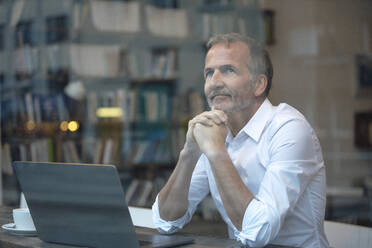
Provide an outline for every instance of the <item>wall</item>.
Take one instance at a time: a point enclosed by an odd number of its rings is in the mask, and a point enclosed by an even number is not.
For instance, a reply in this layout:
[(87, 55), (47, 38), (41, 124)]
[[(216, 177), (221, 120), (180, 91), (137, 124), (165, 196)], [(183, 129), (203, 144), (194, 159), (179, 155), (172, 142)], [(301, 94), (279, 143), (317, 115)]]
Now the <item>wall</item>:
[(327, 185), (352, 185), (359, 182), (364, 177), (372, 174), (372, 152), (355, 148), (354, 143), (354, 113), (359, 111), (372, 110), (372, 97), (357, 97), (357, 79), (355, 59), (356, 54), (372, 54), (372, 2), (365, 0), (295, 0), (262, 0), (262, 7), (275, 10), (275, 30), (276, 44), (268, 48), (272, 57), (274, 68), (274, 76), (273, 87), (270, 98), (274, 104), (286, 102), (299, 109), (309, 120), (319, 137), (322, 147), (327, 170)]

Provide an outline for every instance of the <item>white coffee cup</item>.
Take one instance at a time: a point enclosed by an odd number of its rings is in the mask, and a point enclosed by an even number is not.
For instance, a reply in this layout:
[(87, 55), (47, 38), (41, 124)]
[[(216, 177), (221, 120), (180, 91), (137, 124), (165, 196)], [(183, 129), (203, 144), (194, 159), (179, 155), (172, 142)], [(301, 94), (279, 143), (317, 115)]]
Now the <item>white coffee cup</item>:
[(36, 230), (30, 213), (28, 208), (19, 208), (17, 209), (13, 209), (13, 219), (17, 230), (25, 230), (29, 231)]

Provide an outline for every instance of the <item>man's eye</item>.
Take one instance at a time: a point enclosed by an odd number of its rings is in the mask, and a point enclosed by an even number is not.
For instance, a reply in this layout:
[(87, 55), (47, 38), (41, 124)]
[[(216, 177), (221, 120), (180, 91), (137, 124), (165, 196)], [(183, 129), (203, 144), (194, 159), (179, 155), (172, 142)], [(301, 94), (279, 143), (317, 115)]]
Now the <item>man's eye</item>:
[(205, 78), (209, 77), (213, 75), (213, 72), (212, 71), (208, 71), (206, 72), (205, 73)]
[(233, 73), (235, 71), (231, 68), (228, 68), (227, 71), (229, 73)]
[(227, 68), (224, 68), (221, 70), (222, 72), (228, 74), (233, 73), (236, 71), (234, 69), (230, 67), (225, 67)]

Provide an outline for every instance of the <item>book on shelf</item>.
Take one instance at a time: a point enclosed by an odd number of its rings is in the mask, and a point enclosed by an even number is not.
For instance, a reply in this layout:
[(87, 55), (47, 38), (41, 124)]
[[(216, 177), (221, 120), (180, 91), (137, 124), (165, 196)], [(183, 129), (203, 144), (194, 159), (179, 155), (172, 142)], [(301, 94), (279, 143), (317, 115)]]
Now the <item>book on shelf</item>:
[(20, 119), (17, 121), (23, 122), (27, 121), (31, 121), (37, 123), (46, 122), (65, 121), (70, 119), (69, 111), (66, 105), (65, 98), (62, 94), (54, 95), (38, 95), (27, 92), (22, 99), (20, 96), (18, 96), (17, 107)]
[(153, 188), (152, 182), (147, 180), (143, 180), (145, 181), (142, 181), (142, 189), (140, 193), (139, 194), (138, 199), (136, 203), (137, 206), (146, 206), (148, 202), (151, 195), (151, 192)]
[[(10, 157), (12, 162), (18, 160), (23, 161), (27, 161), (44, 162), (53, 161), (53, 149), (50, 138), (39, 138), (37, 139), (33, 139), (30, 141), (27, 139), (23, 139), (20, 141), (16, 141), (12, 142), (12, 148), (13, 149), (9, 149), (9, 155), (8, 152), (8, 146), (4, 146), (5, 152), (3, 150), (3, 159), (7, 160)], [(3, 166), (7, 166), (6, 162)], [(4, 143), (9, 145), (10, 147), (9, 143)]]
[(167, 62), (167, 58), (165, 54), (160, 54), (156, 56), (153, 55), (152, 58), (152, 70), (150, 75), (157, 78), (165, 78), (165, 70)]
[(149, 162), (161, 163), (165, 163), (167, 162), (165, 157), (164, 155), (167, 151), (168, 153), (166, 146), (167, 148), (166, 142), (162, 141), (164, 142), (157, 142), (156, 147), (154, 150), (153, 156), (151, 158), (152, 161)]
[(134, 78), (139, 78), (141, 74), (139, 68), (141, 67), (140, 62), (138, 59), (136, 54), (132, 52), (125, 55), (127, 55), (127, 59), (128, 65), (127, 63), (128, 71), (129, 75)]
[(130, 62), (130, 58), (134, 58), (133, 57), (129, 57), (129, 53), (127, 50), (123, 49), (122, 48), (119, 52), (119, 66), (118, 64), (119, 70), (119, 75), (122, 76), (127, 76), (131, 75), (131, 74), (130, 67), (131, 69)]
[(24, 97), (25, 99), (25, 104), (26, 108), (27, 116), (28, 121), (35, 122), (34, 115), (34, 106), (32, 97), (31, 93), (28, 92)]
[(122, 48), (118, 45), (89, 45), (71, 44), (69, 51), (71, 68), (77, 75), (91, 77), (116, 77), (120, 75), (119, 61), (120, 55), (120, 51)]
[(33, 102), (35, 113), (35, 122), (37, 123), (41, 123), (42, 121), (41, 108), (40, 101), (39, 97), (35, 97)]
[(79, 158), (77, 147), (75, 142), (71, 140), (67, 140), (69, 141), (65, 141), (63, 145), (65, 147), (65, 151), (68, 153), (64, 155), (70, 160), (65, 162), (77, 163), (80, 163), (81, 161), (80, 156)]
[(18, 106), (21, 101), (19, 96), (15, 96), (17, 97), (12, 97), (9, 99), (1, 101), (1, 122), (3, 130), (7, 130), (10, 126), (12, 130), (18, 123), (19, 114), (18, 113)]
[(122, 121), (127, 121), (129, 120), (129, 116), (128, 109), (129, 111), (127, 104), (129, 104), (129, 100), (128, 91), (123, 89), (118, 89), (117, 92), (117, 106), (122, 109), (122, 116), (118, 118)]
[(147, 152), (148, 153), (151, 148), (152, 145), (150, 141), (140, 141), (136, 143), (136, 148), (135, 153), (131, 162), (134, 164), (138, 164), (144, 161), (146, 150)]
[(17, 118), (18, 120), (16, 121), (25, 122), (27, 121), (27, 114), (24, 100), (24, 96), (22, 99), (22, 97), (17, 95), (15, 98), (16, 99), (17, 99), (15, 106), (16, 106)]
[(79, 163), (80, 161), (76, 147), (74, 142), (69, 140), (67, 141), (63, 141), (62, 144), (61, 149), (62, 147), (62, 157), (64, 162), (71, 163)]
[(54, 154), (55, 150), (54, 144), (52, 139), (53, 138), (50, 137), (46, 138), (47, 145), (48, 159), (47, 161), (56, 161), (55, 158)]
[(39, 48), (35, 47), (31, 47), (28, 45), (26, 45), (16, 49), (14, 52), (14, 66), (17, 80), (20, 80), (30, 78), (32, 74), (36, 72), (39, 68), (39, 55), (40, 53)]
[(125, 199), (128, 205), (133, 206), (143, 207), (148, 205), (152, 203), (152, 198), (153, 184), (152, 182), (148, 180), (144, 180), (135, 178), (130, 183), (125, 195)]
[(49, 44), (45, 46), (45, 51), (44, 55), (43, 60), (44, 63), (42, 64), (44, 72), (45, 71), (58, 71), (59, 69), (68, 68), (70, 64), (69, 53), (69, 45), (67, 44), (60, 44), (56, 43), (58, 44)]
[(124, 2), (122, 1), (101, 1), (94, 0), (90, 1), (91, 7), (91, 11), (92, 23), (95, 28), (100, 31), (107, 32), (139, 32), (141, 25), (141, 20), (143, 20), (140, 15), (140, 3), (135, 1)]
[(56, 98), (46, 95), (41, 95), (39, 96), (38, 96), (40, 100), (40, 104), (41, 114), (42, 121), (47, 122), (55, 122), (59, 120), (60, 113), (59, 115), (58, 110), (56, 99)]
[(226, 14), (213, 14), (205, 13), (202, 15), (203, 29), (203, 34), (202, 36), (204, 40), (208, 40), (210, 36), (215, 35), (213, 34), (226, 33), (233, 32), (234, 30), (234, 17), (230, 15)]
[(102, 139), (98, 139), (96, 142), (95, 150), (94, 155), (95, 155), (93, 159), (93, 163), (96, 164), (100, 164), (100, 163), (102, 160), (102, 156), (104, 148), (104, 141)]
[(129, 120), (132, 122), (136, 121), (137, 116), (138, 104), (137, 90), (135, 89), (131, 89), (129, 93)]
[(170, 112), (170, 98), (168, 94), (168, 92), (161, 91), (159, 92), (158, 93), (158, 114), (158, 120), (169, 120)]
[(155, 35), (165, 37), (182, 38), (186, 38), (188, 34), (188, 23), (187, 14), (185, 9), (163, 8), (159, 8), (151, 5), (147, 5), (145, 10), (147, 19), (147, 26), (150, 32)]
[(125, 196), (125, 200), (129, 206), (130, 204), (133, 200), (131, 199), (133, 199), (136, 192), (136, 189), (138, 193), (139, 184), (139, 180), (137, 179), (133, 179), (126, 191)]
[[(82, 2), (75, 2), (73, 6), (72, 15), (72, 28), (75, 30), (77, 30), (81, 28), (82, 24), (82, 11), (83, 7), (82, 6)], [(87, 3), (86, 1), (85, 3)]]
[(177, 75), (177, 51), (174, 49), (155, 49), (152, 51), (148, 51), (144, 52), (144, 77), (147, 78), (153, 77), (154, 78), (159, 78), (163, 79), (172, 78)]
[(89, 15), (89, 9), (90, 11), (89, 5), (90, 5), (88, 1), (75, 1), (73, 6), (73, 10), (72, 15), (73, 16), (72, 21), (72, 26), (74, 30), (78, 30), (82, 28), (85, 24)]
[[(173, 144), (171, 140), (171, 132), (167, 130), (163, 136), (164, 137), (151, 138), (149, 133), (148, 139), (138, 140), (134, 140), (129, 154), (127, 157), (127, 162), (133, 166), (141, 165), (146, 164), (153, 164), (155, 167), (159, 164), (171, 164), (178, 156), (179, 149), (176, 151), (177, 155), (173, 154), (175, 147), (172, 147)], [(151, 134), (156, 136), (156, 134)]]
[[(115, 118), (121, 121), (129, 121), (131, 113), (130, 106), (132, 105), (130, 92), (123, 88), (121, 88), (114, 91), (110, 90), (102, 92), (98, 95), (97, 92), (93, 91), (89, 92), (86, 100), (87, 118), (90, 122), (95, 123), (101, 118)], [(107, 116), (103, 113), (101, 108), (110, 108), (113, 107), (121, 109), (117, 114), (112, 116)]]
[(149, 164), (153, 163), (157, 163), (159, 162), (156, 158), (157, 150), (158, 152), (161, 143), (165, 141), (159, 140), (153, 140), (149, 142), (149, 145), (145, 151), (144, 156), (143, 154), (142, 160), (141, 162), (145, 163), (149, 163)]
[(29, 160), (27, 154), (27, 148), (25, 144), (19, 144), (19, 154), (20, 154), (19, 156), (21, 161), (27, 161)]
[(15, 27), (19, 21), (23, 10), (25, 0), (19, 0), (17, 2), (16, 0), (12, 8), (11, 12), (10, 21), (10, 25), (11, 27)]
[(149, 85), (151, 86), (138, 88), (136, 92), (132, 97), (136, 97), (135, 102), (136, 106), (131, 106), (133, 112), (134, 117), (132, 120), (138, 121), (153, 122), (159, 122), (166, 121), (170, 117), (171, 105), (171, 99), (170, 92), (171, 90), (169, 85), (165, 85), (159, 86)]
[(158, 110), (159, 101), (158, 100), (158, 94), (155, 92), (147, 91), (149, 92), (144, 92), (145, 111), (145, 117), (146, 121), (152, 122), (157, 121), (159, 117)]
[(177, 55), (176, 50), (172, 49), (170, 50), (169, 50), (166, 56), (166, 63), (163, 75), (164, 78), (172, 78), (176, 76), (177, 72)]
[(82, 159), (86, 162), (97, 164), (115, 164), (117, 159), (116, 155), (119, 149), (119, 144), (118, 139), (114, 138), (103, 138), (87, 137), (82, 138)]
[(96, 137), (89, 135), (87, 135), (82, 138), (82, 151), (81, 153), (82, 161), (89, 163), (97, 163), (95, 162), (99, 160), (97, 159), (95, 159), (96, 153), (96, 148), (99, 144), (97, 141)]
[(32, 46), (33, 46), (35, 42), (34, 38), (33, 29), (33, 22), (30, 20), (26, 20), (28, 21), (22, 21), (18, 22), (15, 28), (15, 34), (14, 32), (15, 38), (14, 36), (15, 44), (17, 48), (27, 46), (25, 45)]
[(153, 58), (151, 50), (147, 49), (146, 49), (140, 53), (143, 59), (143, 77), (145, 78), (149, 78), (153, 76), (152, 73), (154, 65), (153, 62)]
[(73, 161), (72, 157), (71, 156), (70, 152), (67, 146), (68, 145), (62, 144), (61, 149), (62, 147), (62, 157), (63, 161), (62, 159), (63, 162), (72, 163)]
[(97, 118), (96, 111), (98, 107), (98, 103), (97, 94), (96, 92), (89, 92), (87, 96), (86, 102), (87, 106), (87, 121), (89, 121), (91, 123), (95, 123), (97, 122)]
[(69, 35), (68, 16), (64, 15), (59, 15), (61, 16), (51, 16), (46, 18), (46, 43), (49, 44), (66, 41), (69, 39)]
[(39, 161), (48, 162), (50, 157), (49, 152), (53, 152), (49, 150), (50, 147), (48, 143), (49, 143), (48, 141), (49, 139), (48, 138), (38, 139), (39, 145), (39, 152), (40, 156)]
[(112, 159), (113, 151), (113, 145), (114, 147), (113, 141), (114, 143), (113, 139), (109, 138), (105, 141), (105, 145), (103, 153), (102, 163), (105, 164), (110, 164)]
[(60, 94), (59, 93), (56, 97), (57, 109), (57, 111), (59, 118), (60, 121), (69, 120), (70, 120), (70, 117), (62, 95)]
[(52, 149), (51, 151), (50, 142), (49, 144), (50, 140), (49, 138), (40, 138), (42, 139), (38, 139), (30, 144), (35, 147), (36, 154), (36, 158), (32, 159), (32, 161), (48, 162), (51, 156), (50, 154), (54, 151)]

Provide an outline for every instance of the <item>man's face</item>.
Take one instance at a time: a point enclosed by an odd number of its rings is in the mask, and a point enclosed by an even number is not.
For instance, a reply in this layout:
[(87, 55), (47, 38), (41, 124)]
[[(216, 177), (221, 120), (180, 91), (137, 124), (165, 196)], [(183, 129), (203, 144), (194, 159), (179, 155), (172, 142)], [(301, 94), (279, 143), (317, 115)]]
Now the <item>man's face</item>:
[(239, 42), (231, 42), (228, 47), (225, 43), (215, 44), (208, 52), (205, 61), (205, 67), (204, 71), (205, 81), (204, 91), (209, 105), (212, 109), (216, 109), (224, 111), (226, 113), (231, 113), (245, 110), (250, 107), (251, 104), (255, 98), (254, 93), (254, 85), (253, 76), (250, 72), (248, 66), (250, 62), (250, 52), (248, 47), (245, 43)]

